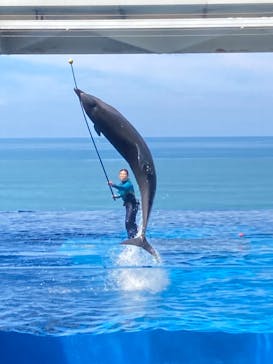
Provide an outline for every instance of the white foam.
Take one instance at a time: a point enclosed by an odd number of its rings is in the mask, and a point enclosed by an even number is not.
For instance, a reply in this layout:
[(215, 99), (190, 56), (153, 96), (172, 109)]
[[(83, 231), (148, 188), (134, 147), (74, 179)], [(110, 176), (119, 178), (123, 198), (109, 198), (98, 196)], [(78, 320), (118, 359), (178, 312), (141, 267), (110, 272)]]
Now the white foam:
[(167, 272), (163, 268), (159, 266), (155, 259), (144, 250), (134, 246), (125, 246), (116, 259), (116, 265), (125, 268), (118, 269), (113, 272), (113, 278), (118, 289), (125, 291), (149, 291), (155, 293), (162, 291), (168, 286), (169, 282)]

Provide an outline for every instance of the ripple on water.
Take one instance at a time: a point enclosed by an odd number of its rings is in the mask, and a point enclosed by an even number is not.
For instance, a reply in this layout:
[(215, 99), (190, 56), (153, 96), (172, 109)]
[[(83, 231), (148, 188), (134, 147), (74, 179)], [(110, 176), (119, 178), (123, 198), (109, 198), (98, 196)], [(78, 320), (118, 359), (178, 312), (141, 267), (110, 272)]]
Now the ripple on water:
[(162, 262), (158, 263), (143, 250), (132, 246), (122, 246), (118, 243), (124, 238), (122, 217), (114, 211), (107, 211), (108, 219), (105, 223), (105, 212), (19, 212), (1, 213), (0, 252), (1, 289), (0, 312), (0, 329), (43, 334), (65, 334), (89, 332), (98, 333), (123, 330), (134, 331), (145, 329), (163, 328), (167, 330), (195, 330), (239, 332), (272, 332), (273, 264), (273, 211), (265, 211), (155, 211), (151, 219), (148, 231), (148, 239), (161, 255)]

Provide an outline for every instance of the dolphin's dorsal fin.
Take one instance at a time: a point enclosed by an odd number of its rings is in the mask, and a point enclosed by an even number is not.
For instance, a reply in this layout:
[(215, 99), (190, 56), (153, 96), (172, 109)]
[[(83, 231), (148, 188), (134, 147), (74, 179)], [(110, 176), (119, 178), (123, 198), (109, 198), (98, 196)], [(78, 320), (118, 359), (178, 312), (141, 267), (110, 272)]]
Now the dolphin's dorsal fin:
[(95, 130), (99, 137), (101, 135), (101, 131), (97, 124), (94, 124), (94, 128)]

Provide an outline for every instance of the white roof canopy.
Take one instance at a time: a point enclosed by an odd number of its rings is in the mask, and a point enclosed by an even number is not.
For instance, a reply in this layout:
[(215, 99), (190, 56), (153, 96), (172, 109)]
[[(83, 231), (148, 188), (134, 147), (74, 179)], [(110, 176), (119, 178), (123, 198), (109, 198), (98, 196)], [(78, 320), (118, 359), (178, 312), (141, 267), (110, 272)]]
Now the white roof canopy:
[(48, 1), (28, 0), (1, 0), (0, 9), (0, 54), (65, 54), (124, 53), (183, 53), (206, 52), (264, 52), (273, 50), (273, 1), (226, 1), (222, 0), (214, 1), (143, 1), (122, 1), (104, 0), (96, 1), (84, 0)]

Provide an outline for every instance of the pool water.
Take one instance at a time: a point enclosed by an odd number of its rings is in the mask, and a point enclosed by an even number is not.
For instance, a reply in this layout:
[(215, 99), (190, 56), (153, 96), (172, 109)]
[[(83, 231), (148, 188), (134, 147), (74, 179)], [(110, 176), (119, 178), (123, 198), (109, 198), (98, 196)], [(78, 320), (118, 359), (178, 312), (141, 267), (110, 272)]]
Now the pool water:
[[(144, 250), (131, 246), (123, 246), (119, 244), (124, 237), (123, 217), (116, 210), (86, 212), (46, 212), (22, 211), (1, 213), (0, 253), (0, 293), (0, 356), (5, 359), (4, 363), (117, 363), (247, 363), (272, 363), (273, 321), (273, 232), (272, 228), (273, 210), (231, 211), (153, 211), (147, 235), (149, 241), (159, 252), (161, 259), (160, 264)], [(18, 350), (13, 350), (15, 342)]]
[(1, 331), (12, 331), (31, 334), (48, 335), (102, 334), (160, 329), (170, 331), (245, 333), (271, 333), (273, 326), (273, 232), (272, 227), (273, 211), (155, 211), (150, 222), (147, 238), (160, 254), (161, 262), (157, 263), (146, 251), (132, 246), (123, 246), (118, 243), (125, 237), (121, 217), (115, 210), (86, 212), (1, 212), (0, 254), (1, 258), (0, 268), (1, 274), (0, 288), (1, 296), (0, 323)]

